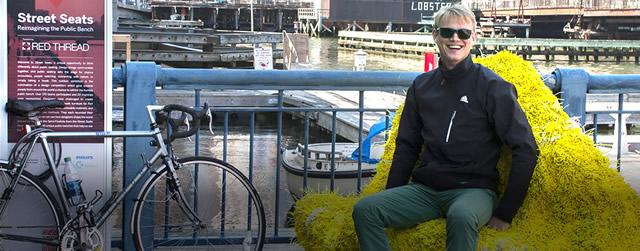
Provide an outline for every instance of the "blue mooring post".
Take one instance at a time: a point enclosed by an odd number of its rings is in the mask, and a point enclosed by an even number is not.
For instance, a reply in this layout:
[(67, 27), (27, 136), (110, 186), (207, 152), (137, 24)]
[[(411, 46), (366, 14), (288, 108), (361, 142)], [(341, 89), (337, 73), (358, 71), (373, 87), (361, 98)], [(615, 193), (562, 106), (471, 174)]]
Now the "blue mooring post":
[(578, 68), (558, 68), (553, 73), (556, 78), (556, 82), (560, 84), (561, 97), (564, 101), (563, 102), (564, 109), (571, 118), (578, 118), (581, 125), (584, 125), (586, 119), (585, 115), (586, 105), (586, 97), (590, 76), (584, 69)]
[[(149, 130), (150, 122), (146, 113), (145, 105), (156, 104), (155, 88), (157, 79), (157, 66), (151, 62), (135, 62), (126, 64), (123, 70), (126, 75), (125, 80), (124, 117), (125, 125), (124, 130), (135, 130), (142, 131)], [(124, 186), (128, 185), (134, 178), (137, 173), (142, 169), (143, 165), (141, 154), (147, 159), (151, 157), (153, 150), (149, 143), (151, 138), (126, 138), (124, 141), (123, 155), (124, 161)], [(123, 202), (123, 213), (122, 230), (123, 250), (135, 250), (131, 226), (131, 213), (133, 210), (134, 199), (138, 195), (141, 185), (137, 185), (125, 198)], [(151, 244), (153, 240), (151, 235), (149, 239), (145, 240), (145, 247), (147, 241)], [(142, 236), (150, 236), (146, 234)]]
[(549, 87), (555, 92), (560, 90), (560, 96), (565, 110), (571, 118), (578, 117), (580, 124), (584, 125), (586, 118), (586, 93), (609, 93), (613, 94), (626, 93), (640, 93), (640, 74), (591, 74), (582, 68), (558, 68), (548, 77), (544, 77), (545, 83)]

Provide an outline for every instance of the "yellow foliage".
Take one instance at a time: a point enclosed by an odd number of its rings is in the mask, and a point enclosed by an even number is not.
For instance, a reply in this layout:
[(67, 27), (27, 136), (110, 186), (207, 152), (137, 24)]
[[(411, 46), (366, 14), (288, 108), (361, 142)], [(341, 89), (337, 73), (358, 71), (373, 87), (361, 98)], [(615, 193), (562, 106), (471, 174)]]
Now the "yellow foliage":
[[(540, 156), (529, 189), (528, 195), (509, 229), (505, 231), (496, 231), (485, 227), (480, 230), (479, 248), (496, 249), (585, 250), (640, 250), (640, 200), (637, 194), (616, 171), (610, 168), (608, 159), (595, 147), (593, 142), (566, 114), (558, 100), (543, 83), (532, 64), (508, 52), (501, 52), (492, 56), (474, 59), (479, 63), (491, 69), (517, 88), (520, 104), (530, 123), (540, 150)], [(297, 241), (307, 250), (356, 250), (358, 246), (351, 216), (352, 206), (362, 197), (382, 190), (385, 186), (395, 145), (395, 138), (401, 111), (401, 106), (394, 120), (391, 134), (385, 149), (383, 160), (377, 165), (377, 174), (369, 185), (363, 189), (362, 195), (347, 197), (329, 193), (309, 194), (297, 202), (294, 216)], [(437, 219), (406, 229), (387, 229), (389, 240), (394, 250), (444, 250), (445, 240), (445, 224), (443, 219)], [(503, 191), (510, 165), (510, 153), (504, 148), (498, 166), (500, 173), (499, 194)]]

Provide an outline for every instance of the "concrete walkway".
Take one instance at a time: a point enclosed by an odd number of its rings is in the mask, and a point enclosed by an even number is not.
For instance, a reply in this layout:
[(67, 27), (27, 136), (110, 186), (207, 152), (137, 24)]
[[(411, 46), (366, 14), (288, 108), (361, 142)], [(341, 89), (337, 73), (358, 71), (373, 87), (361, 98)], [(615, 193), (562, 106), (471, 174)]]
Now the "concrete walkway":
[[(636, 153), (624, 153), (621, 158), (621, 167), (620, 173), (624, 178), (627, 183), (640, 195), (640, 154)], [(612, 161), (611, 167), (616, 169), (615, 156), (609, 156)]]
[[(303, 251), (304, 249), (300, 246), (294, 243), (289, 244), (266, 244), (263, 249), (263, 251)], [(244, 251), (241, 245), (221, 245), (216, 247), (205, 247), (201, 248), (195, 247), (187, 249), (186, 250), (201, 251)], [(177, 248), (157, 248), (154, 250), (163, 251), (185, 251), (184, 247)]]

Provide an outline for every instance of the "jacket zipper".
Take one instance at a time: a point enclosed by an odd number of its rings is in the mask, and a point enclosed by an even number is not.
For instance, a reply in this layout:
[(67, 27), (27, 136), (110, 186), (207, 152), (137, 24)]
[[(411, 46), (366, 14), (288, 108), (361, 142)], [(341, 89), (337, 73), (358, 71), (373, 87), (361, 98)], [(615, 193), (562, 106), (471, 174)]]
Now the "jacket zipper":
[(450, 122), (446, 136), (445, 143), (448, 143), (449, 141), (450, 134), (454, 119), (455, 119), (456, 113), (458, 111), (454, 110), (450, 120)]

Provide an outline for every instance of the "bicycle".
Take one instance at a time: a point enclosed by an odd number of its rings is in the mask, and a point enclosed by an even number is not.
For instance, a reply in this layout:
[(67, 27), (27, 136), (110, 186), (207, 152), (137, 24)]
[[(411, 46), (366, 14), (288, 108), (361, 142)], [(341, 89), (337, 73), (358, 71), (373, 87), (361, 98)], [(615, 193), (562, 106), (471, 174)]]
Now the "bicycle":
[[(55, 100), (38, 101), (12, 100), (7, 103), (6, 112), (28, 119), (24, 127), (26, 132), (13, 147), (8, 160), (0, 160), (0, 189), (2, 193), (0, 200), (0, 250), (96, 250), (102, 248), (103, 240), (99, 229), (109, 218), (128, 193), (149, 174), (135, 200), (131, 214), (133, 239), (137, 250), (150, 250), (158, 246), (191, 246), (212, 245), (219, 236), (237, 236), (235, 244), (242, 244), (244, 249), (261, 250), (264, 243), (266, 228), (265, 212), (259, 194), (248, 178), (234, 166), (218, 159), (198, 156), (179, 158), (174, 155), (171, 144), (175, 139), (189, 137), (199, 130), (202, 118), (207, 116), (209, 120), (209, 131), (213, 120), (207, 104), (199, 111), (179, 105), (152, 105), (145, 107), (151, 123), (148, 131), (55, 132), (42, 126), (37, 116), (44, 110), (64, 107), (64, 102)], [(61, 139), (71, 137), (149, 137), (156, 151), (148, 161), (142, 156), (144, 166), (131, 182), (121, 192), (115, 192), (98, 210), (93, 208), (103, 195), (101, 191), (96, 190), (94, 197), (87, 202), (76, 205), (71, 204), (63, 181), (57, 168), (60, 161), (61, 143), (51, 143), (48, 139)], [(246, 196), (246, 208), (241, 208), (235, 217), (223, 209), (216, 213), (216, 208), (225, 207), (223, 198), (221, 205), (215, 205), (216, 200), (208, 198), (217, 191), (221, 191), (221, 198), (227, 193), (234, 193), (231, 198), (241, 200), (242, 195)], [(29, 165), (29, 158), (39, 142), (41, 146), (48, 165), (47, 172), (35, 175), (26, 170)], [(225, 225), (246, 213), (247, 220), (225, 230)], [(223, 183), (197, 181), (200, 175), (206, 178), (221, 178)], [(53, 177), (54, 188), (53, 192), (42, 183), (49, 177)], [(37, 220), (47, 219), (43, 224)]]

